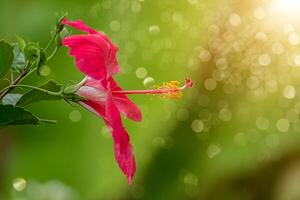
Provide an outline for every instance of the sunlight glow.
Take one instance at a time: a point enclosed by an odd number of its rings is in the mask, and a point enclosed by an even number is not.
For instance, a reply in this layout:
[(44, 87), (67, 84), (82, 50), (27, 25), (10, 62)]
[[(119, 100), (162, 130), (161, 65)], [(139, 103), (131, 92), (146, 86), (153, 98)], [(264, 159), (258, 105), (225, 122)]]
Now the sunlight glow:
[(289, 15), (300, 15), (300, 1), (298, 0), (275, 0), (273, 7), (274, 11), (278, 12), (282, 14)]

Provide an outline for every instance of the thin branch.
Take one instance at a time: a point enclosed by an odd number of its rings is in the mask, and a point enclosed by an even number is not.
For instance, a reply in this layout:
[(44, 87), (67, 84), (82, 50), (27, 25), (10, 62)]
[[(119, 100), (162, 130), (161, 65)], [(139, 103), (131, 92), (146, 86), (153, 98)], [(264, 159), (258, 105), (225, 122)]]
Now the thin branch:
[(29, 88), (31, 89), (40, 91), (49, 95), (56, 96), (62, 96), (62, 92), (61, 91), (59, 92), (54, 92), (44, 89), (29, 85), (25, 85), (20, 84), (16, 85), (12, 85), (8, 86), (2, 90), (1, 89), (0, 93), (6, 90), (9, 90), (11, 88), (21, 87), (22, 88)]
[(48, 56), (47, 61), (48, 61), (55, 56), (58, 51), (59, 47), (57, 45), (54, 50), (50, 56)]
[[(20, 75), (10, 84), (12, 85), (16, 85), (22, 81), (27, 75), (28, 74), (27, 70), (23, 70), (25, 71), (22, 71)], [(12, 91), (14, 87), (8, 87), (4, 88), (2, 91), (1, 89), (0, 96), (0, 100), (7, 94)]]

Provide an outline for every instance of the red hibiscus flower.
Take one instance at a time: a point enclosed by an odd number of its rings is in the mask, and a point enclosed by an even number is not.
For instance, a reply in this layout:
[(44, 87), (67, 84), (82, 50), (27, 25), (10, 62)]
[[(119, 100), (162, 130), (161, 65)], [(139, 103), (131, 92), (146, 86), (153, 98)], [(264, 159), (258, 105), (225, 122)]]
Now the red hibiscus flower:
[(136, 166), (134, 157), (128, 134), (122, 124), (120, 113), (122, 113), (128, 118), (135, 121), (141, 121), (142, 117), (140, 110), (134, 103), (127, 98), (126, 94), (158, 94), (165, 97), (176, 98), (181, 97), (181, 91), (186, 88), (192, 87), (193, 83), (190, 79), (186, 79), (184, 86), (180, 87), (178, 81), (173, 81), (164, 84), (156, 89), (150, 90), (133, 90), (123, 91), (112, 78), (113, 75), (119, 72), (119, 66), (116, 57), (118, 48), (102, 33), (92, 29), (79, 20), (71, 21), (64, 19), (62, 23), (73, 27), (88, 34), (74, 35), (64, 38), (62, 43), (70, 49), (70, 55), (75, 58), (77, 68), (87, 76), (80, 87), (75, 93), (85, 98), (80, 104), (103, 119), (106, 125), (111, 131), (114, 142), (114, 147), (115, 157), (120, 168), (127, 177), (130, 185), (136, 170)]

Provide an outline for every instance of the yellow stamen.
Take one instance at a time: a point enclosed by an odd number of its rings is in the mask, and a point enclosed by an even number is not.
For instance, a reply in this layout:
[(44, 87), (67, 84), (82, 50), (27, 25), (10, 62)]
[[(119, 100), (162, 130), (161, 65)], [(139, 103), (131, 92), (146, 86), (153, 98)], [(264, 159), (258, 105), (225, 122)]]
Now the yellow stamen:
[(182, 94), (180, 86), (180, 82), (178, 81), (171, 81), (169, 82), (165, 82), (161, 85), (159, 86), (155, 86), (156, 89), (162, 92), (163, 93), (158, 93), (156, 94), (164, 98), (171, 99), (178, 99), (182, 97)]

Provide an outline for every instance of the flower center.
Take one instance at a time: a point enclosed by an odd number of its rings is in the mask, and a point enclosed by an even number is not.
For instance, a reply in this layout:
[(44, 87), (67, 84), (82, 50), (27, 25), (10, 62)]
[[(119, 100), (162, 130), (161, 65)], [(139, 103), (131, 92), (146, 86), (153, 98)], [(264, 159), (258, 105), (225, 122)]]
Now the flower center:
[(182, 86), (180, 86), (180, 82), (178, 81), (172, 81), (164, 83), (163, 84), (159, 86), (155, 86), (155, 88), (154, 89), (144, 90), (126, 90), (122, 91), (116, 90), (117, 91), (112, 91), (113, 94), (147, 94), (158, 95), (164, 98), (173, 99), (178, 99), (182, 96), (182, 92), (184, 89), (191, 88), (193, 85), (193, 81), (190, 79), (185, 78), (185, 84)]

